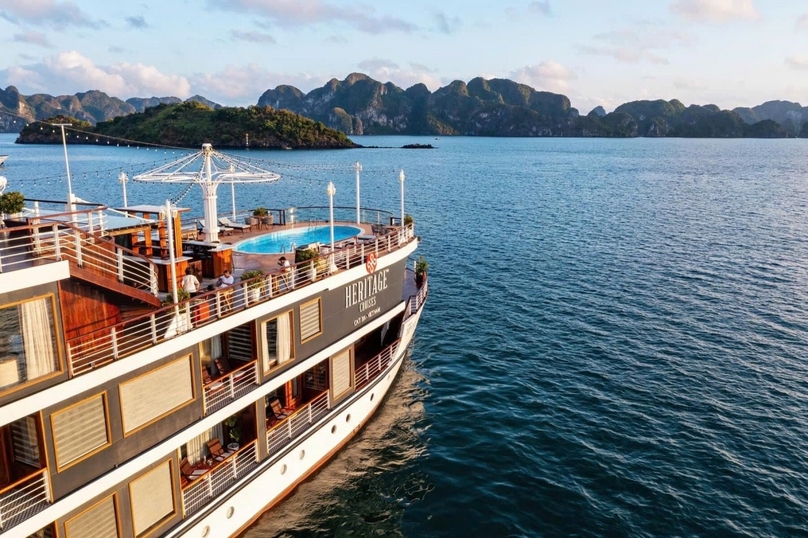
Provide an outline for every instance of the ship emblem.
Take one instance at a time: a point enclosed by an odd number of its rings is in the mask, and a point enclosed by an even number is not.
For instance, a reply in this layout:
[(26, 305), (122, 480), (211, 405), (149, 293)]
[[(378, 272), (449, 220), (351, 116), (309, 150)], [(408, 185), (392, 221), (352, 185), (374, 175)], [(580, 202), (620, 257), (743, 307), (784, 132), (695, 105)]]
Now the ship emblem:
[(375, 253), (370, 253), (366, 258), (366, 269), (369, 274), (371, 274), (376, 270), (377, 262), (377, 257)]

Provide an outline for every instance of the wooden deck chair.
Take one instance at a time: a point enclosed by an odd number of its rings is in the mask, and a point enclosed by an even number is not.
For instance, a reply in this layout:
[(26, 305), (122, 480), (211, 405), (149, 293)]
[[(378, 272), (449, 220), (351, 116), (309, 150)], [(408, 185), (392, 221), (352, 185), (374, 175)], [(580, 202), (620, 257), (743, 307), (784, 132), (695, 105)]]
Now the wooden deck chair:
[[(225, 357), (221, 357), (214, 360), (217, 368), (222, 375), (226, 375), (232, 372), (233, 369)], [(234, 381), (239, 379), (248, 372), (244, 370), (241, 370), (233, 375)]]
[(214, 381), (211, 377), (207, 369), (204, 365), (202, 368), (203, 386), (210, 389), (212, 391), (216, 391), (220, 390), (224, 387), (224, 383), (218, 381)]
[(250, 231), (252, 226), (249, 224), (241, 224), (233, 222), (227, 217), (223, 217), (218, 219), (218, 224), (226, 228), (230, 228), (232, 230), (238, 230), (244, 233), (245, 229)]
[(277, 421), (279, 421), (284, 419), (291, 415), (293, 409), (283, 407), (279, 399), (275, 398), (270, 401), (270, 405), (271, 411), (274, 415)]
[(182, 458), (180, 465), (180, 469), (181, 473), (187, 480), (192, 481), (206, 473), (206, 470), (194, 470), (187, 458)]
[(223, 448), (218, 438), (214, 438), (206, 443), (212, 457), (215, 461), (219, 462), (223, 461), (233, 454), (233, 452), (228, 451)]

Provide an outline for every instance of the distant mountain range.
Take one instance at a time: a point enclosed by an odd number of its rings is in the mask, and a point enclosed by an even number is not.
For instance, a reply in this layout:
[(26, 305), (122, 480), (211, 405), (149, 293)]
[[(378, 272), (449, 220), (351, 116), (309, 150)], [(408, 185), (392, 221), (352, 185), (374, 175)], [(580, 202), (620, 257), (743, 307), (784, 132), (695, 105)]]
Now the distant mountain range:
[[(292, 86), (282, 85), (263, 93), (256, 104), (290, 111), (313, 119), (349, 135), (377, 134), (507, 136), (704, 137), (808, 137), (808, 108), (788, 101), (770, 101), (752, 108), (719, 109), (716, 105), (693, 105), (686, 107), (678, 100), (637, 101), (623, 104), (608, 114), (599, 106), (585, 116), (580, 115), (565, 95), (539, 91), (511, 80), (475, 78), (467, 83), (456, 81), (433, 92), (421, 83), (404, 90), (391, 83), (381, 83), (363, 74), (353, 73), (341, 81), (334, 79), (306, 94)], [(43, 94), (22, 96), (14, 86), (0, 90), (0, 132), (19, 132), (25, 123), (59, 114), (73, 117), (93, 124), (134, 113), (159, 104), (175, 104), (183, 101), (175, 97), (130, 98), (125, 101), (97, 91), (55, 97)], [(219, 105), (197, 95), (186, 100), (215, 108)]]

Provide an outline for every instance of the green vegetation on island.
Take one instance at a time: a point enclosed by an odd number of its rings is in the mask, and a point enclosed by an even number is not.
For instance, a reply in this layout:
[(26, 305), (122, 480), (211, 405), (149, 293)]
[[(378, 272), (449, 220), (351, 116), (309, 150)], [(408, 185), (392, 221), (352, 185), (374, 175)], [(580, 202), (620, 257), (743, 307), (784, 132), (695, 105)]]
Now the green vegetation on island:
[(109, 137), (128, 140), (134, 140), (144, 143), (194, 148), (210, 142), (216, 148), (262, 148), (273, 149), (346, 148), (357, 147), (344, 133), (327, 127), (322, 123), (301, 116), (286, 110), (276, 110), (269, 107), (222, 107), (215, 110), (195, 101), (176, 104), (160, 104), (145, 111), (115, 118), (95, 125), (64, 116), (56, 116), (45, 121), (30, 124), (22, 130), (16, 143), (61, 143), (61, 131), (46, 124), (65, 122), (73, 123), (74, 127), (88, 134), (82, 135), (71, 135), (68, 139), (69, 143), (90, 144), (106, 144)]

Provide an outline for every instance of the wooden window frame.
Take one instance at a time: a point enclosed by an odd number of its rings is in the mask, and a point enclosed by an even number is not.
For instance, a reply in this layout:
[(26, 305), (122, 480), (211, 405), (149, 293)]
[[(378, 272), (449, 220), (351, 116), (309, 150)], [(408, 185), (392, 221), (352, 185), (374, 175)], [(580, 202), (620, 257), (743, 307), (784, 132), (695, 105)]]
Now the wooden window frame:
[[(64, 408), (50, 414), (50, 423), (56, 469), (58, 473), (82, 462), (112, 445), (112, 441), (111, 422), (107, 392), (105, 391), (80, 400)], [(82, 404), (87, 401), (98, 397), (101, 396), (104, 408), (104, 417), (107, 436), (107, 443), (98, 447), (63, 466), (59, 464), (58, 444), (55, 432), (54, 421), (54, 417)]]
[(323, 320), (322, 298), (318, 297), (312, 300), (301, 304), (298, 308), (298, 316), (301, 323), (302, 324), (302, 316), (300, 311), (305, 307), (316, 302), (319, 303), (318, 309), (319, 323), (319, 331), (309, 336), (304, 340), (302, 332), (302, 325), (301, 326), (301, 345), (307, 343), (317, 337), (323, 334), (324, 331)]
[(69, 533), (68, 526), (71, 522), (75, 520), (101, 503), (112, 497), (115, 515), (117, 534), (118, 538), (122, 538), (122, 531), (120, 523), (122, 523), (120, 512), (120, 505), (117, 493), (114, 492), (110, 495), (108, 495), (100, 499), (69, 519), (64, 522), (64, 530), (65, 538), (71, 538)]
[(135, 530), (135, 515), (132, 506), (132, 483), (159, 469), (168, 461), (169, 466), (169, 477), (171, 484), (172, 505), (173, 509), (172, 512), (163, 517), (139, 535), (135, 535), (135, 538), (144, 538), (152, 535), (166, 522), (178, 514), (178, 497), (176, 493), (175, 466), (173, 459), (169, 459), (161, 462), (148, 471), (141, 474), (132, 480), (127, 484), (127, 488), (129, 496), (130, 512), (132, 528), (133, 534)]
[(268, 344), (266, 334), (266, 324), (285, 315), (290, 316), (290, 343), (292, 347), (290, 359), (282, 364), (284, 365), (292, 363), (296, 360), (296, 353), (297, 349), (295, 336), (294, 317), (294, 308), (288, 310), (266, 319), (259, 324), (261, 340), (261, 370), (265, 376), (283, 365), (279, 363), (271, 367), (267, 371), (263, 367), (264, 359), (269, 353)]

